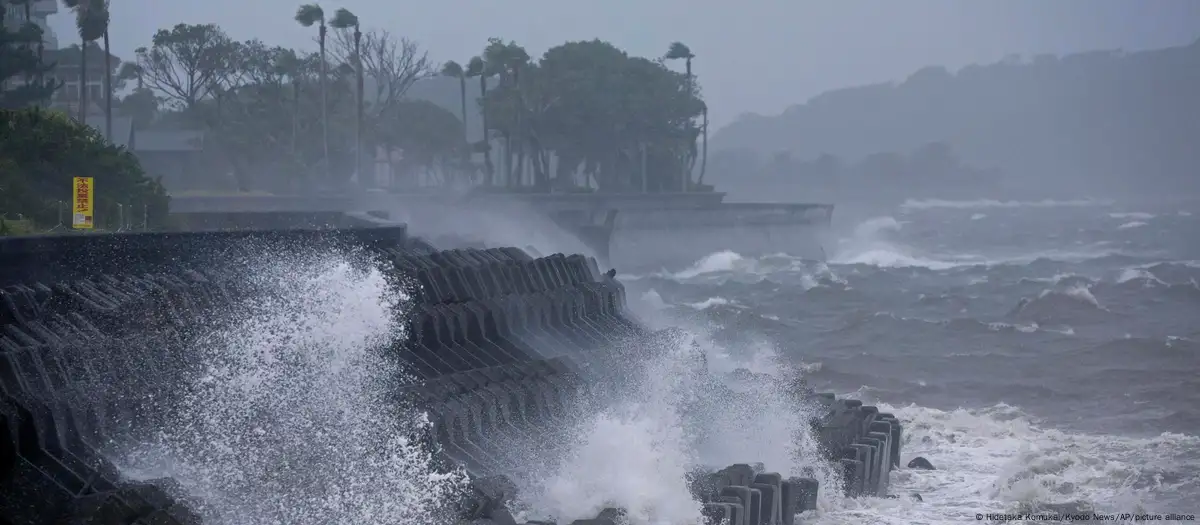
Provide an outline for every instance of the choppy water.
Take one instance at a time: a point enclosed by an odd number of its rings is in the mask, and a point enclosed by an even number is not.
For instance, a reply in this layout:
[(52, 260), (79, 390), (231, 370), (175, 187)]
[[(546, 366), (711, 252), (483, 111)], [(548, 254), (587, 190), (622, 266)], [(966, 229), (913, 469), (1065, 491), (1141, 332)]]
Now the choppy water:
[(812, 386), (876, 402), (909, 422), (905, 456), (925, 455), (940, 470), (931, 472), (901, 471), (893, 490), (921, 492), (925, 502), (874, 500), (832, 503), (819, 514), (818, 523), (938, 523), (973, 519), (977, 512), (1016, 510), (1021, 504), (1054, 503), (1100, 511), (1198, 513), (1200, 507), (1200, 208), (1197, 204), (1139, 205), (1083, 200), (1065, 202), (915, 201), (845, 229), (827, 264), (779, 255), (751, 258), (730, 252), (714, 253), (688, 267), (626, 278), (645, 304), (693, 319), (710, 330), (714, 341), (742, 361), (765, 348), (806, 369)]
[[(634, 363), (622, 388), (593, 413), (582, 414), (556, 443), (525, 443), (513, 451), (529, 467), (520, 480), (523, 517), (586, 518), (605, 506), (626, 506), (637, 524), (695, 524), (700, 508), (689, 496), (683, 474), (694, 465), (762, 461), (770, 469), (797, 476), (817, 455), (810, 441), (790, 439), (805, 429), (805, 411), (785, 400), (778, 385), (760, 377), (739, 386), (743, 400), (709, 396), (711, 376), (697, 373), (692, 341), (709, 354), (708, 366), (724, 373), (742, 367), (765, 375), (800, 366), (814, 387), (872, 401), (906, 421), (905, 457), (927, 456), (940, 470), (894, 473), (893, 493), (920, 492), (925, 500), (843, 499), (827, 487), (810, 522), (915, 524), (972, 521), (977, 513), (1018, 510), (1023, 505), (1053, 503), (1100, 511), (1200, 513), (1200, 205), (1134, 206), (1081, 200), (1069, 202), (912, 202), (879, 216), (849, 223), (826, 264), (781, 254), (752, 258), (729, 252), (714, 253), (687, 266), (625, 277), (635, 309), (652, 322), (689, 328), (649, 349), (623, 349)], [(149, 439), (122, 450), (129, 471), (142, 477), (173, 476), (215, 522), (233, 525), (328, 523), (437, 523), (444, 500), (461, 490), (462, 478), (430, 473), (428, 455), (402, 436), (425, 423), (418, 413), (393, 407), (384, 392), (401, 378), (378, 358), (381, 341), (404, 335), (395, 312), (407, 305), (377, 272), (336, 257), (318, 255), (280, 269), (252, 269), (262, 294), (230, 311), (231, 318), (193, 350), (205, 362), (179, 412)], [(837, 472), (820, 468), (814, 474), (831, 488)]]

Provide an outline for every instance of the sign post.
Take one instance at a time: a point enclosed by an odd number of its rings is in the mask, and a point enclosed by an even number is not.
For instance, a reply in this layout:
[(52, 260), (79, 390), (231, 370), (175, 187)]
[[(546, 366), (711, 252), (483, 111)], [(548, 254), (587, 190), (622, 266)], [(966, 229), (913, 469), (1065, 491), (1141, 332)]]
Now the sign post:
[(72, 227), (75, 229), (94, 229), (93, 199), (94, 179), (90, 177), (75, 177), (73, 184), (73, 210)]

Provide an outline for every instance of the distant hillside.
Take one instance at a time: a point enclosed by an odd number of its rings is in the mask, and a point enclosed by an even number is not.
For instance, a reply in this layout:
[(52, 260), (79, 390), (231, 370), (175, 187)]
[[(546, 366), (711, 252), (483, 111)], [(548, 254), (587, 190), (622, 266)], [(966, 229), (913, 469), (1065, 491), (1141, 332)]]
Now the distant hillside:
[[(900, 84), (880, 84), (829, 91), (774, 117), (747, 115), (713, 134), (708, 178), (720, 188), (755, 186), (753, 174), (785, 152), (789, 158), (810, 161), (826, 153), (853, 163), (878, 153), (908, 154), (932, 143), (946, 144), (965, 165), (998, 170), (1011, 191), (1105, 194), (1128, 190), (1163, 192), (1200, 189), (1200, 40), (1189, 46), (1141, 52), (1097, 51), (1062, 57), (1044, 55), (1025, 61), (1013, 59), (986, 66), (969, 66), (953, 74), (941, 67), (925, 67)], [(896, 191), (905, 190), (900, 176)], [(878, 187), (863, 191), (884, 191), (888, 187)]]

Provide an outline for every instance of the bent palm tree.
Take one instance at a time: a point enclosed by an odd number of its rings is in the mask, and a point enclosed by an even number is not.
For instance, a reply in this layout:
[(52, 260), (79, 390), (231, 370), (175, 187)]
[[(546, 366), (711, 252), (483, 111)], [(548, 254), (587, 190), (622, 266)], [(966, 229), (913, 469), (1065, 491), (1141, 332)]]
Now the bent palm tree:
[[(487, 181), (487, 185), (491, 186), (494, 182), (494, 165), (491, 158), (491, 145), (486, 111), (481, 107), (481, 121), (483, 132), (482, 146), (485, 156), (485, 166)], [(471, 77), (479, 76), (480, 80), (481, 100), (486, 98), (488, 69), (483, 57), (477, 56), (471, 59), (464, 76)]]
[[(688, 90), (687, 97), (693, 96), (694, 90), (694, 79), (692, 71), (692, 59), (696, 57), (690, 50), (690, 48), (681, 42), (676, 41), (670, 44), (669, 49), (662, 59), (669, 60), (677, 60), (681, 59), (685, 60), (685, 64), (686, 78)], [(687, 191), (691, 181), (690, 172), (695, 160), (694, 153), (691, 158), (693, 162), (687, 162), (683, 168), (681, 184), (682, 183), (682, 191)], [(707, 125), (705, 125), (703, 131), (705, 135), (705, 145), (707, 142)], [(703, 167), (706, 163), (706, 158), (702, 162)], [(707, 109), (704, 110), (706, 115)], [(706, 150), (704, 154), (706, 156)]]
[(353, 58), (356, 78), (356, 105), (355, 158), (355, 176), (360, 177), (364, 176), (361, 172), (362, 154), (362, 134), (364, 114), (363, 75), (363, 64), (361, 56), (361, 45), (362, 33), (358, 17), (345, 8), (339, 8), (335, 13), (334, 17), (330, 20), (330, 25), (336, 29), (344, 29), (353, 28), (354, 54)]
[(103, 0), (63, 0), (64, 6), (73, 11), (76, 17), (76, 28), (81, 39), (79, 72), (80, 94), (80, 103), (79, 118), (81, 122), (86, 122), (87, 106), (88, 99), (87, 94), (87, 52), (88, 44), (102, 37), (107, 30), (108, 22), (108, 13), (103, 4)]
[(461, 113), (461, 117), (464, 128), (464, 140), (467, 140), (466, 130), (467, 120), (466, 95), (466, 73), (460, 64), (454, 61), (448, 61), (442, 66), (441, 75), (458, 79), (460, 83)]
[(324, 154), (324, 163), (327, 180), (330, 173), (327, 107), (327, 75), (326, 42), (327, 30), (324, 11), (318, 4), (306, 4), (299, 7), (294, 18), (299, 23), (305, 27), (319, 26), (318, 39), (320, 54), (320, 79), (322, 123)]
[[(448, 77), (457, 78), (460, 84), (461, 118), (463, 126), (463, 136), (464, 144), (469, 144), (469, 137), (467, 125), (466, 82), (466, 72), (460, 64), (454, 61), (448, 61), (442, 66), (441, 74)], [(463, 152), (463, 165), (465, 170), (469, 163), (471, 156), (470, 148), (465, 148)]]
[(98, 3), (102, 6), (104, 23), (103, 41), (104, 57), (104, 80), (105, 102), (105, 126), (106, 136), (112, 141), (112, 100), (113, 96), (112, 79), (112, 71), (113, 67), (110, 61), (111, 56), (110, 49), (109, 26), (110, 17), (108, 0), (98, 0)]

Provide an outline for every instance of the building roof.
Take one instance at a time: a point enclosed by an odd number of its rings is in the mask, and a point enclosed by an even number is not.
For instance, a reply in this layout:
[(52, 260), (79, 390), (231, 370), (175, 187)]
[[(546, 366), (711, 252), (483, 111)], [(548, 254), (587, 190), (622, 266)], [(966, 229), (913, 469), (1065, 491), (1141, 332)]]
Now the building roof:
[[(116, 145), (129, 148), (133, 140), (133, 119), (129, 117), (117, 116), (113, 116), (112, 123), (113, 137), (104, 137)], [(105, 135), (106, 121), (104, 115), (88, 115), (86, 118), (86, 123), (100, 132), (101, 136)]]
[(177, 152), (198, 151), (203, 148), (204, 132), (196, 130), (138, 130), (134, 137), (133, 152)]

